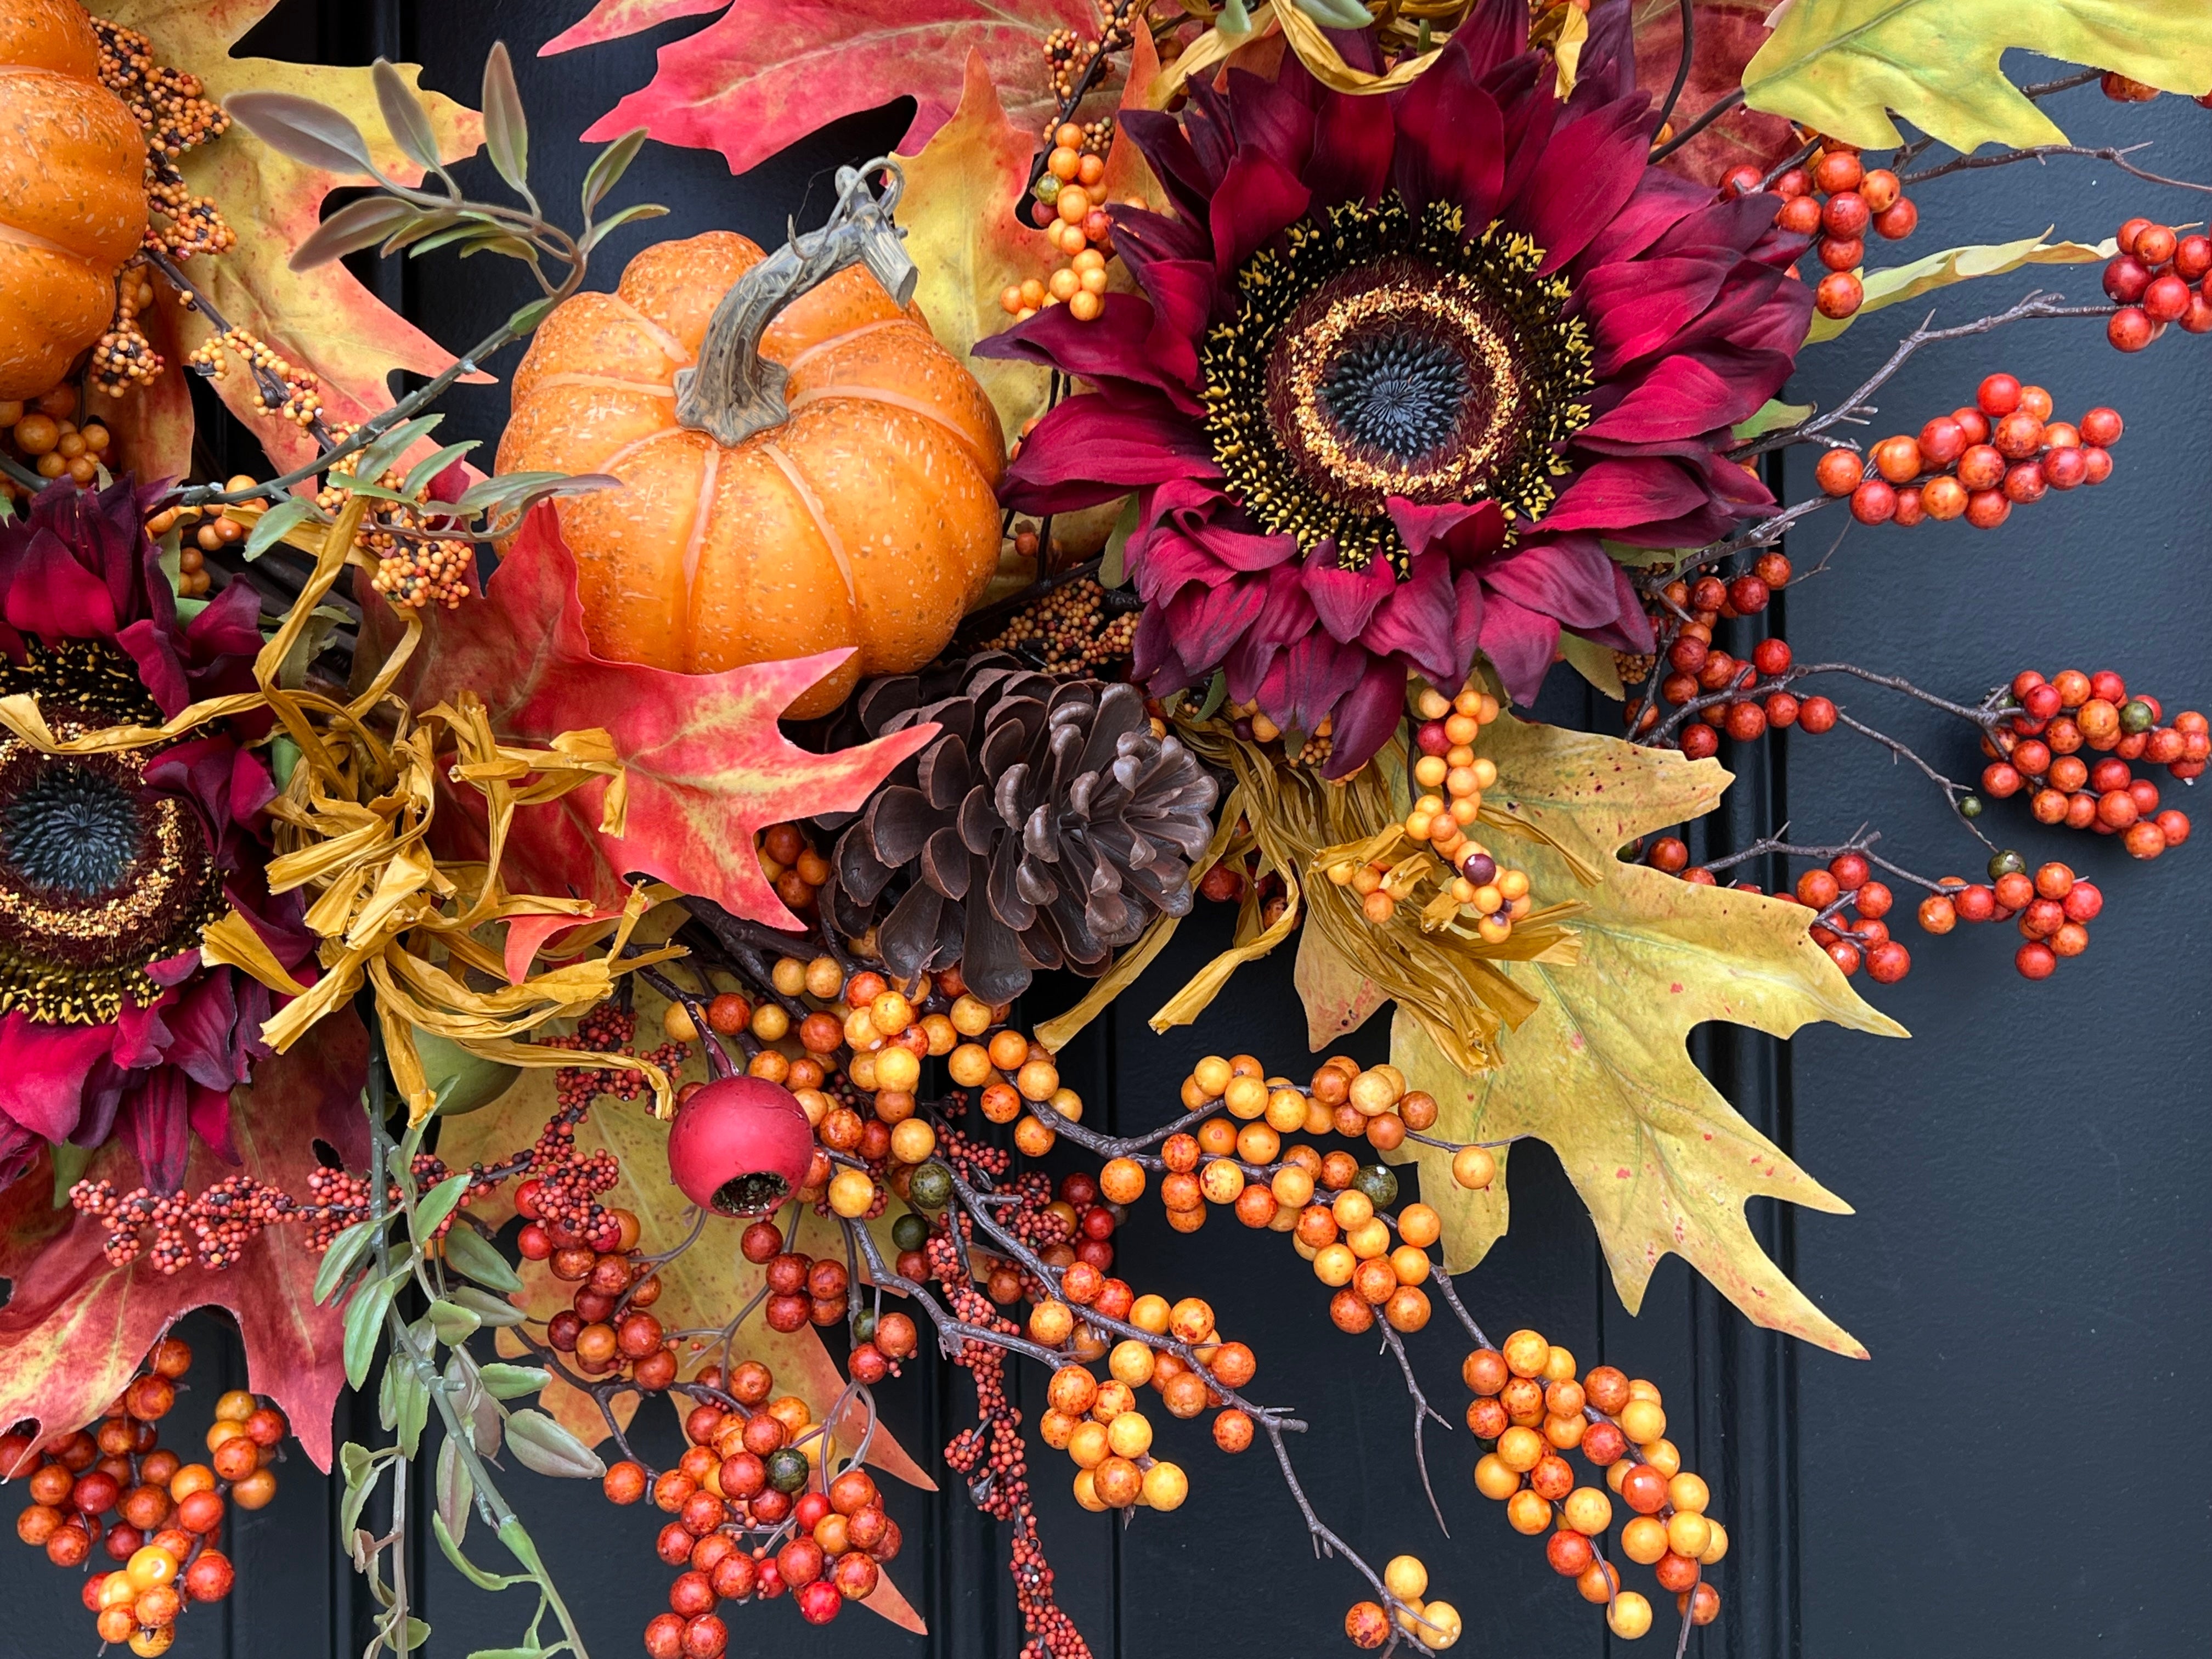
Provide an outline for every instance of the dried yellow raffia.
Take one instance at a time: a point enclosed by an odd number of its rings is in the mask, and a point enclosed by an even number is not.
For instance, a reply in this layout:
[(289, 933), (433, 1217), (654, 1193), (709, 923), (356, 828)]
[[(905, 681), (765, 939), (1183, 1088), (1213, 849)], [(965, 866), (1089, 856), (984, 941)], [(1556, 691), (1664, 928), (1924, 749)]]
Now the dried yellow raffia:
[[(1335, 784), (1258, 744), (1237, 738), (1224, 723), (1180, 723), (1177, 733), (1195, 752), (1233, 778), (1213, 844), (1194, 866), (1194, 878), (1222, 859), (1257, 850), (1260, 875), (1278, 874), (1285, 884), (1285, 908), (1271, 925), (1260, 910), (1256, 883), (1248, 884), (1231, 945), (1173, 995), (1150, 1019), (1156, 1031), (1192, 1022), (1207, 1007), (1239, 967), (1276, 949), (1304, 921), (1315, 946), (1333, 954), (1419, 1021), (1451, 1061), (1470, 1073), (1498, 1066), (1497, 1036), (1524, 1021), (1538, 1006), (1528, 992), (1491, 964), (1500, 960), (1573, 965), (1581, 951), (1568, 920), (1585, 907), (1571, 899), (1532, 910), (1500, 944), (1486, 943), (1449, 915), (1431, 917), (1407, 905), (1381, 927), (1367, 921), (1356, 895), (1319, 875), (1343, 858), (1374, 861), (1402, 847), (1400, 866), (1410, 874), (1429, 854), (1403, 835), (1406, 803), (1389, 781), (1405, 773), (1403, 742), (1395, 740), (1351, 779)], [(1066, 1042), (1155, 958), (1175, 929), (1175, 919), (1162, 917), (1130, 948), (1081, 1005), (1039, 1030), (1039, 1042), (1054, 1048)], [(1504, 833), (1553, 842), (1538, 826), (1513, 811), (1501, 790), (1496, 805), (1486, 800), (1480, 821)], [(1577, 878), (1590, 882), (1599, 874), (1573, 860)]]
[[(309, 895), (305, 920), (318, 937), (319, 977), (305, 985), (286, 970), (245, 918), (234, 909), (204, 930), (203, 955), (240, 969), (287, 998), (260, 1035), (281, 1053), (367, 984), (373, 986), (392, 1074), (416, 1122), (436, 1106), (415, 1045), (417, 1029), (446, 1038), (475, 1056), (516, 1066), (602, 1066), (638, 1069), (651, 1082), (660, 1115), (672, 1111), (672, 1080), (650, 1061), (543, 1046), (527, 1041), (550, 1019), (578, 1016), (609, 995), (621, 974), (684, 953), (676, 946), (624, 955), (635, 926), (671, 890), (641, 883), (615, 918), (583, 899), (507, 893), (497, 872), (515, 809), (552, 800), (594, 781), (606, 781), (599, 829), (620, 836), (626, 804), (623, 769), (608, 732), (596, 728), (563, 732), (543, 750), (501, 744), (481, 702), (469, 693), (418, 713), (390, 695), (390, 687), (422, 638), (419, 615), (402, 611), (405, 634), (373, 678), (349, 700), (279, 684), (279, 672), (316, 608), (350, 563), (368, 561), (352, 544), (369, 500), (354, 497), (325, 535), (286, 538), (316, 552), (314, 573), (254, 665), (257, 690), (197, 702), (160, 726), (117, 726), (66, 740), (57, 738), (27, 695), (0, 698), (0, 726), (47, 753), (126, 751), (168, 742), (211, 721), (265, 708), (301, 755), (270, 811), (277, 849), (266, 871), (270, 890)], [(500, 951), (485, 942), (483, 929), (518, 916), (572, 916), (599, 926), (580, 930), (569, 958), (509, 984)], [(441, 777), (481, 797), (489, 851), (484, 862), (441, 866), (429, 848)]]

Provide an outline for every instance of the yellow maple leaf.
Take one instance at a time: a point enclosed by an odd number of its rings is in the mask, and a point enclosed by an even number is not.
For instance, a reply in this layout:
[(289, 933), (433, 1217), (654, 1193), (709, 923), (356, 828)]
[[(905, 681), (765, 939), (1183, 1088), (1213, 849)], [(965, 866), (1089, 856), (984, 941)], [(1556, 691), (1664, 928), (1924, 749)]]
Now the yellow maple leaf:
[[(226, 252), (192, 258), (185, 269), (228, 322), (266, 341), (295, 366), (319, 377), (325, 420), (356, 423), (389, 406), (388, 377), (395, 368), (434, 376), (453, 362), (451, 355), (376, 298), (337, 260), (301, 272), (289, 269), (289, 254), (319, 225), (325, 197), (351, 181), (291, 160), (235, 124), (222, 138), (185, 155), (179, 164), (192, 192), (213, 198), (238, 235), (237, 245)], [(149, 38), (156, 60), (196, 75), (216, 103), (246, 90), (283, 90), (314, 99), (344, 112), (364, 134), (376, 164), (392, 178), (412, 184), (422, 176), (385, 131), (368, 68), (302, 64), (231, 56), (231, 50), (271, 9), (275, 0), (106, 0), (99, 15)], [(231, 410), (252, 430), (277, 465), (289, 469), (313, 458), (313, 443), (298, 426), (256, 412), (252, 378), (235, 364), (216, 386)], [(483, 142), (481, 118), (441, 94), (423, 94), (443, 158), (453, 161), (474, 152)], [(189, 461), (190, 427), (173, 417), (147, 434), (149, 453), (126, 458), (143, 476), (180, 473)], [(214, 331), (203, 314), (182, 307), (161, 283), (169, 335), (179, 356), (204, 343)], [(414, 66), (401, 66), (410, 87), (420, 75)]]
[[(1812, 912), (1787, 901), (1688, 883), (1615, 856), (1633, 838), (1711, 810), (1731, 779), (1717, 763), (1506, 718), (1486, 732), (1483, 750), (1500, 769), (1496, 791), (1550, 839), (1516, 841), (1514, 853), (1544, 898), (1575, 896), (1589, 907), (1571, 924), (1582, 944), (1580, 963), (1501, 963), (1495, 965), (1538, 1000), (1537, 1012), (1499, 1039), (1500, 1066), (1471, 1077), (1449, 1065), (1413, 1019), (1394, 1022), (1392, 1060), (1443, 1107), (1433, 1134), (1456, 1142), (1534, 1136), (1550, 1143), (1590, 1212), (1623, 1303), (1634, 1313), (1661, 1258), (1680, 1253), (1754, 1322), (1861, 1358), (1866, 1350), (1810, 1302), (1759, 1248), (1743, 1214), (1749, 1197), (1778, 1198), (1838, 1214), (1850, 1210), (1738, 1114), (1691, 1062), (1686, 1039), (1703, 1021), (1728, 1020), (1784, 1037), (1815, 1019), (1888, 1036), (1905, 1032), (1859, 998), (1808, 931)], [(1446, 1264), (1455, 1271), (1477, 1262), (1505, 1229), (1504, 1159), (1491, 1189), (1471, 1194), (1451, 1181), (1449, 1153), (1407, 1143), (1398, 1158), (1419, 1164), (1424, 1195), (1444, 1214)], [(1595, 886), (1577, 881), (1569, 854), (1600, 872)]]
[(970, 357), (975, 344), (1010, 321), (999, 302), (1002, 289), (1048, 272), (1052, 252), (1042, 232), (1018, 216), (1028, 204), (1024, 187), (1037, 140), (1008, 119), (982, 53), (970, 51), (961, 100), (953, 117), (914, 156), (899, 156), (906, 181), (896, 216), (920, 273), (915, 298), (939, 342), (969, 368), (992, 398), (1009, 440), (1018, 437), (1024, 422), (1044, 410), (1048, 373), (1036, 364)]

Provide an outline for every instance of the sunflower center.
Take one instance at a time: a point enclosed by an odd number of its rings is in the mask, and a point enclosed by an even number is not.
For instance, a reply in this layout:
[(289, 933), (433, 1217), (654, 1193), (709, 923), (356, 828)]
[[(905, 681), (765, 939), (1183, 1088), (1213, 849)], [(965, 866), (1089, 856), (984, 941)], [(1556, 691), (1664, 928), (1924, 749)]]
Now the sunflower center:
[(1239, 315), (1209, 335), (1205, 357), (1207, 431), (1231, 491), (1267, 529), (1296, 536), (1304, 551), (1331, 541), (1343, 562), (1355, 567), (1380, 554), (1404, 574), (1406, 552), (1387, 514), (1393, 495), (1425, 504), (1493, 499), (1513, 518), (1533, 520), (1550, 504), (1563, 442), (1589, 420), (1589, 349), (1583, 323), (1559, 314), (1570, 290), (1563, 279), (1540, 277), (1541, 250), (1495, 228), (1469, 240), (1456, 212), (1435, 204), (1416, 219), (1394, 195), (1376, 204), (1341, 204), (1322, 223), (1301, 222), (1239, 270)]
[[(0, 738), (0, 1012), (19, 1009), (47, 1024), (93, 1024), (114, 1019), (126, 1000), (143, 1006), (160, 994), (146, 966), (191, 947), (224, 907), (221, 882), (197, 816), (179, 799), (148, 788), (142, 772), (152, 752), (50, 756), (13, 737)], [(30, 641), (24, 664), (0, 660), (0, 692), (31, 694), (56, 735), (70, 738), (112, 725), (160, 720), (126, 656), (101, 641)]]
[(1453, 431), (1468, 392), (1467, 364), (1448, 343), (1413, 331), (1398, 331), (1370, 334), (1341, 349), (1317, 391), (1318, 412), (1349, 441), (1404, 464), (1413, 462), (1439, 447)]
[(82, 901), (111, 893), (121, 882), (138, 854), (143, 825), (140, 803), (119, 780), (85, 767), (66, 764), (40, 768), (0, 811), (0, 855), (28, 887), (46, 890), (64, 901)]

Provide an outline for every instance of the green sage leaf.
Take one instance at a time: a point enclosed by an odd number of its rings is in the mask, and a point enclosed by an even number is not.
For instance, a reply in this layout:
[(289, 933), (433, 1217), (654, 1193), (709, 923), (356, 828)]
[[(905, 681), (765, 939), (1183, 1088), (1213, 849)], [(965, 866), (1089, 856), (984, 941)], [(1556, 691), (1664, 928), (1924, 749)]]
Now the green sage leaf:
[(507, 49), (503, 42), (495, 42), (487, 58), (483, 75), (482, 103), (487, 152), (501, 177), (519, 192), (527, 194), (527, 127)]

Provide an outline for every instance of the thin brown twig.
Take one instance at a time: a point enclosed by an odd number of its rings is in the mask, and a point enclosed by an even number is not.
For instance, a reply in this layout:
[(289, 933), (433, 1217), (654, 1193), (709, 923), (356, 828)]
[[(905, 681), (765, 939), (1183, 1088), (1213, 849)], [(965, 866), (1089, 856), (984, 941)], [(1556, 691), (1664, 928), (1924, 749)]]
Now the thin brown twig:
[(2212, 193), (2212, 185), (2177, 179), (2153, 173), (2133, 164), (2127, 157), (2150, 146), (2148, 142), (2130, 146), (2084, 146), (2065, 143), (2031, 146), (1994, 154), (1962, 155), (1917, 173), (1901, 175), (1899, 184), (1910, 187), (1954, 173), (2004, 166), (2026, 160), (2040, 160), (2052, 156), (2080, 156), (2105, 161), (2147, 182), (2204, 193)]

